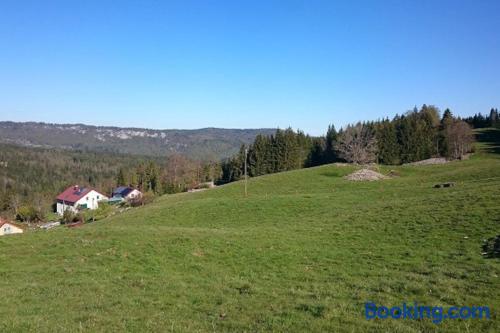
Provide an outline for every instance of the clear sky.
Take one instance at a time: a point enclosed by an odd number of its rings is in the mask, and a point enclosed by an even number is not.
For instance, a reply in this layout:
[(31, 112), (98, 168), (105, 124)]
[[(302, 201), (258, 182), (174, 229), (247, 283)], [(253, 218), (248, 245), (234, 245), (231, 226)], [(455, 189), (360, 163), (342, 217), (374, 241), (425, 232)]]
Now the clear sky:
[(330, 122), (340, 127), (349, 122), (392, 116), (424, 103), (451, 108), (456, 115), (468, 115), (500, 106), (500, 1), (421, 0), (371, 1), (294, 1), (290, 0), (272, 1), (187, 1), (106, 1), (45, 1), (0, 0), (0, 120), (29, 121), (163, 128), (227, 127), (232, 128), (291, 127), (315, 134), (322, 134)]

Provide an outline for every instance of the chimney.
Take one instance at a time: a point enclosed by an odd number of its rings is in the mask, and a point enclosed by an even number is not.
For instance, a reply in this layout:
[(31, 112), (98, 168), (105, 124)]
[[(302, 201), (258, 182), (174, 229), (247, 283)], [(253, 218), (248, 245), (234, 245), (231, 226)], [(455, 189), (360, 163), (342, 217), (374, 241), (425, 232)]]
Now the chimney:
[(74, 191), (78, 191), (79, 190), (79, 186), (78, 185), (74, 185)]

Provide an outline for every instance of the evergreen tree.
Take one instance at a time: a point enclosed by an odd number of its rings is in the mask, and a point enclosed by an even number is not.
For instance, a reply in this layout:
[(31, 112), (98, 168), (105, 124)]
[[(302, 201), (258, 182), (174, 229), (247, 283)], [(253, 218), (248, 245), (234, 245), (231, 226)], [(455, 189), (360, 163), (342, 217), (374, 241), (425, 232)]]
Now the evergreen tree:
[(493, 108), (490, 110), (489, 123), (488, 125), (491, 127), (495, 127), (499, 121), (498, 110)]
[(436, 121), (436, 111), (438, 111), (424, 105), (420, 111), (415, 108), (413, 111), (409, 112), (400, 118), (397, 123), (398, 139), (401, 150), (401, 161), (404, 163), (412, 162), (429, 158), (433, 155), (437, 154), (439, 140), (438, 133), (438, 124)]
[(332, 124), (328, 126), (328, 128), (325, 140), (324, 162), (325, 163), (332, 163), (336, 161), (337, 159), (335, 149), (337, 142), (338, 134), (333, 124)]
[(454, 119), (452, 112), (448, 109), (446, 109), (443, 114), (442, 118), (440, 122), (439, 134), (440, 144), (440, 155), (443, 156), (448, 156), (449, 154), (450, 145), (445, 132), (448, 127), (453, 123)]
[(306, 162), (306, 166), (309, 167), (317, 166), (323, 164), (324, 160), (324, 154), (326, 147), (325, 137), (320, 137), (318, 138), (313, 138), (312, 140), (310, 152)]
[(147, 190), (146, 184), (147, 180), (146, 173), (146, 168), (143, 162), (142, 162), (137, 166), (136, 170), (137, 186), (140, 191), (144, 191)]
[(378, 147), (378, 157), (379, 163), (388, 164), (392, 165), (400, 163), (400, 155), (397, 132), (396, 130), (395, 123), (390, 121), (387, 119), (378, 124), (376, 127), (376, 135)]
[(160, 192), (159, 189), (160, 189), (159, 172), (158, 168), (155, 163), (151, 161), (146, 166), (144, 170), (145, 177), (144, 175), (145, 187), (146, 191), (150, 191), (156, 194)]
[(125, 172), (126, 171), (122, 168), (120, 168), (117, 175), (116, 180), (116, 185), (119, 186), (127, 185), (126, 177)]
[(262, 135), (257, 135), (253, 144), (249, 146), (248, 161), (249, 165), (248, 166), (249, 175), (254, 176), (258, 176), (263, 175), (267, 173), (268, 166), (268, 162), (266, 158), (267, 150), (269, 147), (269, 142), (268, 138)]
[(440, 151), (439, 144), (439, 130), (440, 122), (439, 109), (434, 106), (428, 106), (424, 104), (420, 112), (421, 119), (424, 123), (426, 139), (428, 139), (423, 143), (427, 145), (424, 149), (426, 155), (431, 156), (433, 155), (438, 156)]
[(298, 168), (302, 168), (306, 166), (312, 147), (312, 138), (308, 135), (304, 135), (306, 134), (302, 131), (298, 130), (296, 134), (296, 139), (298, 150), (297, 158), (298, 158), (297, 164)]

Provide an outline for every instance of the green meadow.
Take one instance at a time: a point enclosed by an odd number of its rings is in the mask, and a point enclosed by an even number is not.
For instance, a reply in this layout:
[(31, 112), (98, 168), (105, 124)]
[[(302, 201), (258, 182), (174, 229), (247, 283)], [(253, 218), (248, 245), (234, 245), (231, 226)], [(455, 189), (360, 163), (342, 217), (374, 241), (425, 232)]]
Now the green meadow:
[[(482, 257), (482, 240), (500, 234), (500, 156), (494, 143), (482, 143), (480, 151), (467, 160), (432, 166), (380, 166), (380, 173), (397, 173), (395, 178), (373, 182), (350, 182), (342, 178), (357, 167), (330, 165), (253, 178), (248, 181), (248, 196), (244, 197), (244, 182), (237, 182), (202, 192), (162, 196), (152, 204), (77, 228), (59, 228), (0, 238), (0, 332), (111, 332), (115, 331), (190, 332), (414, 332), (500, 332), (500, 260)], [(430, 320), (365, 320), (363, 304), (367, 301), (390, 307), (412, 302), (433, 306), (488, 305), (491, 310), (491, 319), (445, 320), (437, 325)], [(454, 181), (455, 187), (435, 189), (434, 184)], [(498, 137), (498, 132), (482, 133), (485, 138)]]

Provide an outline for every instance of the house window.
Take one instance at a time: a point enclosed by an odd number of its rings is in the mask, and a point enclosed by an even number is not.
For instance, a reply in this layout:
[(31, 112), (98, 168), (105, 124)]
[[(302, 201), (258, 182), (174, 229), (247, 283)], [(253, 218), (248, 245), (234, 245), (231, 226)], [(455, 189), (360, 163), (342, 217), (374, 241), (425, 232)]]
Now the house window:
[(98, 196), (97, 194), (97, 200), (101, 199), (100, 198), (99, 194)]

